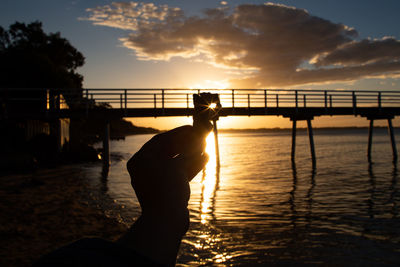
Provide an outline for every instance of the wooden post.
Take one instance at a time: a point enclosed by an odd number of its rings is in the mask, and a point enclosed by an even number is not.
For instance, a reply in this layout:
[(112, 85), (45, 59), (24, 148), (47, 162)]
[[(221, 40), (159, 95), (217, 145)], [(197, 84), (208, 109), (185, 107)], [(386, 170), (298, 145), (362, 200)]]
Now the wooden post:
[(368, 144), (368, 150), (367, 152), (368, 162), (371, 162), (371, 154), (372, 146), (373, 130), (374, 120), (372, 119), (370, 119), (369, 131)]
[(294, 118), (292, 121), (292, 141), (291, 158), (292, 162), (296, 161), (295, 160), (295, 156), (296, 142), (296, 124), (297, 122)]
[(126, 113), (127, 105), (127, 89), (124, 90), (124, 94), (125, 100), (124, 98), (125, 102), (125, 104), (124, 102), (125, 106), (125, 111)]
[(251, 114), (250, 109), (250, 94), (248, 94), (248, 116), (252, 115)]
[(58, 112), (61, 108), (61, 95), (59, 90), (57, 90), (55, 98), (55, 107)]
[(165, 103), (165, 96), (164, 89), (161, 89), (161, 111), (163, 116), (165, 113), (164, 109)]
[(235, 114), (235, 96), (234, 91), (236, 90), (232, 89), (232, 114)]
[(88, 93), (88, 89), (86, 89), (86, 101), (85, 99), (86, 103), (86, 117), (88, 117), (89, 109), (89, 100)]
[(267, 90), (264, 90), (264, 99), (265, 109), (267, 109)]
[(164, 109), (164, 89), (162, 89), (161, 92), (162, 94), (162, 98), (161, 96), (162, 100), (162, 109)]
[(108, 121), (105, 124), (104, 128), (103, 145), (103, 172), (105, 168), (106, 169), (108, 170), (110, 163), (109, 145), (110, 131), (110, 125)]
[(154, 118), (157, 118), (157, 95), (155, 94), (153, 94), (154, 104)]
[(232, 89), (232, 107), (234, 110), (235, 106), (234, 93), (234, 89)]
[(60, 153), (62, 148), (61, 141), (62, 141), (61, 128), (61, 119), (59, 118), (52, 118), (50, 121), (49, 125), (50, 127), (50, 135), (56, 138), (56, 145), (57, 153)]
[(280, 95), (276, 94), (276, 108), (279, 108), (279, 96)]
[(125, 104), (124, 102), (125, 106), (124, 111), (124, 115), (127, 116), (127, 96), (128, 98), (127, 93), (127, 89), (124, 90)]
[(216, 120), (213, 120), (213, 127), (214, 139), (215, 145), (216, 161), (216, 165), (218, 169), (220, 166), (220, 155), (219, 151), (218, 134), (217, 124)]
[(381, 110), (382, 105), (381, 102), (381, 92), (379, 92), (378, 95), (378, 106), (380, 112)]
[(308, 132), (309, 136), (310, 147), (312, 160), (312, 165), (314, 169), (316, 166), (316, 158), (314, 144), (313, 136), (313, 132), (312, 128), (311, 119), (307, 119)]
[(391, 140), (392, 149), (393, 153), (393, 162), (397, 162), (397, 151), (395, 139), (394, 132), (392, 124), (392, 120), (390, 119), (388, 119), (388, 124), (389, 132)]

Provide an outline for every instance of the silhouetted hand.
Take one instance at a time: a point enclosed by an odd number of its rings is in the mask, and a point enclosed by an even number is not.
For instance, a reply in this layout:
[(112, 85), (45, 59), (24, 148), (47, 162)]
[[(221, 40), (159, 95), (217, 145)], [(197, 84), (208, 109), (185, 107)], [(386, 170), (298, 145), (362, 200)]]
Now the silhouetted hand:
[(142, 214), (132, 227), (129, 233), (121, 239), (121, 243), (132, 248), (146, 256), (160, 263), (174, 265), (181, 240), (188, 228), (189, 220), (189, 213), (187, 207), (190, 195), (189, 181), (193, 179), (199, 171), (203, 169), (208, 160), (208, 156), (204, 151), (206, 134), (210, 131), (199, 131), (190, 126), (183, 126), (155, 136), (142, 147), (126, 164), (131, 177), (131, 182), (141, 206)]

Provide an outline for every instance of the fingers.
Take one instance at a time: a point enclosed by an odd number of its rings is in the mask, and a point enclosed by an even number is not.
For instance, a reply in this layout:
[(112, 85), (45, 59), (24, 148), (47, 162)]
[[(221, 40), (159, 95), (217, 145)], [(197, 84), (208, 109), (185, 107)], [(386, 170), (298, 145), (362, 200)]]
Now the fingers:
[(193, 126), (194, 129), (198, 135), (203, 136), (207, 136), (210, 131), (212, 130), (213, 126), (210, 122), (211, 121), (205, 120), (199, 120), (194, 119)]
[(157, 158), (166, 159), (175, 157), (179, 154), (187, 154), (196, 153), (199, 149), (204, 150), (205, 146), (205, 137), (207, 136), (202, 133), (199, 134), (192, 126), (186, 125), (174, 129), (164, 133), (159, 134), (153, 137), (150, 141), (145, 144), (139, 152), (140, 152), (141, 157), (149, 159), (152, 158)]
[(203, 169), (208, 160), (208, 156), (204, 152), (206, 144), (205, 139), (207, 135), (199, 134), (192, 126), (186, 125), (155, 136), (142, 147), (127, 163), (128, 172), (132, 175), (134, 170), (144, 170), (148, 171), (155, 166), (161, 166), (172, 162), (181, 163), (182, 165), (177, 164), (175, 167), (185, 171), (188, 175), (187, 180), (192, 180), (202, 168)]
[(193, 154), (190, 156), (180, 156), (175, 159), (175, 163), (185, 170), (187, 180), (190, 181), (204, 168), (208, 161), (209, 157), (207, 153), (203, 153), (201, 154)]
[(188, 126), (184, 126), (176, 128), (167, 132), (162, 133), (155, 136), (149, 141), (144, 145), (140, 151), (143, 156), (147, 158), (148, 157), (154, 157), (167, 158), (175, 156), (178, 153), (180, 145), (185, 145), (185, 143), (189, 141), (191, 135), (193, 130), (191, 126), (187, 125)]
[(188, 181), (191, 181), (206, 165), (209, 159), (209, 157), (207, 153), (203, 153), (203, 154), (199, 156), (194, 160), (190, 163), (188, 164), (187, 169), (188, 177)]

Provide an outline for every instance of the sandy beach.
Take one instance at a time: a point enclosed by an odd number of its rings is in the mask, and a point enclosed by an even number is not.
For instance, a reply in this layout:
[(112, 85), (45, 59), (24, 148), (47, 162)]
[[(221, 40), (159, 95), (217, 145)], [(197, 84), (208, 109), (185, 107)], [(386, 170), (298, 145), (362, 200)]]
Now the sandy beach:
[[(0, 266), (28, 266), (41, 256), (63, 245), (84, 237), (95, 236), (110, 240), (116, 240), (128, 227), (116, 219), (106, 215), (96, 203), (96, 197), (90, 189), (85, 177), (80, 172), (78, 167), (64, 166), (51, 169), (38, 170), (34, 173), (4, 176), (0, 177), (0, 208), (1, 212), (0, 221)], [(110, 205), (116, 205), (110, 200)]]

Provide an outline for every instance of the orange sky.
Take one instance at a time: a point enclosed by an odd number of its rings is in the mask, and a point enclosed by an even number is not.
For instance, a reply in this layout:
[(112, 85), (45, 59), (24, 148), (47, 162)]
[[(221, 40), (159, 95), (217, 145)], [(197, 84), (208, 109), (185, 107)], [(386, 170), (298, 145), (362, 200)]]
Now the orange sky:
[[(87, 13), (78, 19), (96, 27), (117, 30), (121, 33), (118, 37), (121, 54), (118, 68), (107, 67), (107, 76), (97, 80), (102, 88), (190, 88), (195, 89), (218, 88), (291, 88), (314, 89), (381, 90), (400, 90), (400, 42), (390, 23), (381, 26), (380, 31), (370, 32), (366, 31), (370, 27), (369, 23), (374, 26), (382, 22), (381, 17), (373, 22), (372, 19), (352, 20), (354, 14), (343, 20), (333, 14), (343, 14), (345, 9), (334, 11), (271, 2), (258, 4), (240, 2), (234, 3), (222, 2), (207, 9), (199, 9), (195, 13), (189, 8), (175, 4), (162, 5), (157, 2), (132, 2), (128, 3), (115, 2), (111, 4), (99, 5), (86, 9)], [(250, 117), (221, 118), (219, 128), (283, 128), (292, 127), (289, 119), (269, 116)], [(368, 126), (367, 119), (350, 117), (330, 117), (316, 118), (313, 122), (315, 127)], [(192, 122), (191, 118), (132, 119), (136, 125), (167, 129)], [(131, 56), (131, 64), (122, 65), (128, 54)], [(397, 17), (397, 14), (386, 11), (387, 16)], [(84, 86), (96, 87), (90, 80)], [(376, 122), (380, 126), (386, 122)], [(356, 24), (361, 20), (363, 24)]]
[[(377, 90), (400, 91), (400, 17), (398, 13), (400, 1), (361, 1), (314, 0), (302, 1), (249, 1), (243, 0), (221, 1), (189, 1), (185, 0), (171, 1), (147, 0), (139, 1), (53, 1), (49, 0), (38, 1), (18, 0), (0, 2), (0, 25), (6, 28), (17, 20), (23, 22), (41, 20), (46, 32), (59, 32), (86, 57), (85, 65), (77, 71), (84, 75), (84, 88), (261, 88), (314, 89)], [(272, 116), (221, 118), (219, 128), (237, 128), (292, 127), (289, 119)], [(137, 118), (132, 120), (136, 125), (167, 129), (180, 125), (193, 123), (191, 118)], [(322, 117), (313, 121), (315, 127), (365, 126), (369, 123), (363, 118)], [(399, 126), (398, 119), (393, 124)]]
[[(285, 128), (292, 128), (292, 122), (287, 118), (272, 116), (254, 116), (250, 117), (246, 116), (237, 116), (235, 117), (221, 117), (217, 124), (220, 129), (238, 128), (239, 129), (248, 128), (252, 129), (257, 128), (272, 128), (276, 127)], [(352, 127), (350, 126), (364, 127), (369, 125), (369, 121), (365, 118), (349, 116), (324, 116), (322, 117), (316, 117), (312, 122), (314, 127)], [(192, 117), (165, 117), (163, 118), (140, 118), (128, 119), (138, 126), (151, 127), (163, 130), (167, 130), (179, 126), (187, 124), (192, 124)], [(387, 120), (378, 120), (373, 124), (377, 126), (387, 126)], [(299, 121), (296, 127), (306, 127), (306, 121)], [(395, 127), (400, 127), (400, 119), (395, 119), (393, 123)]]

